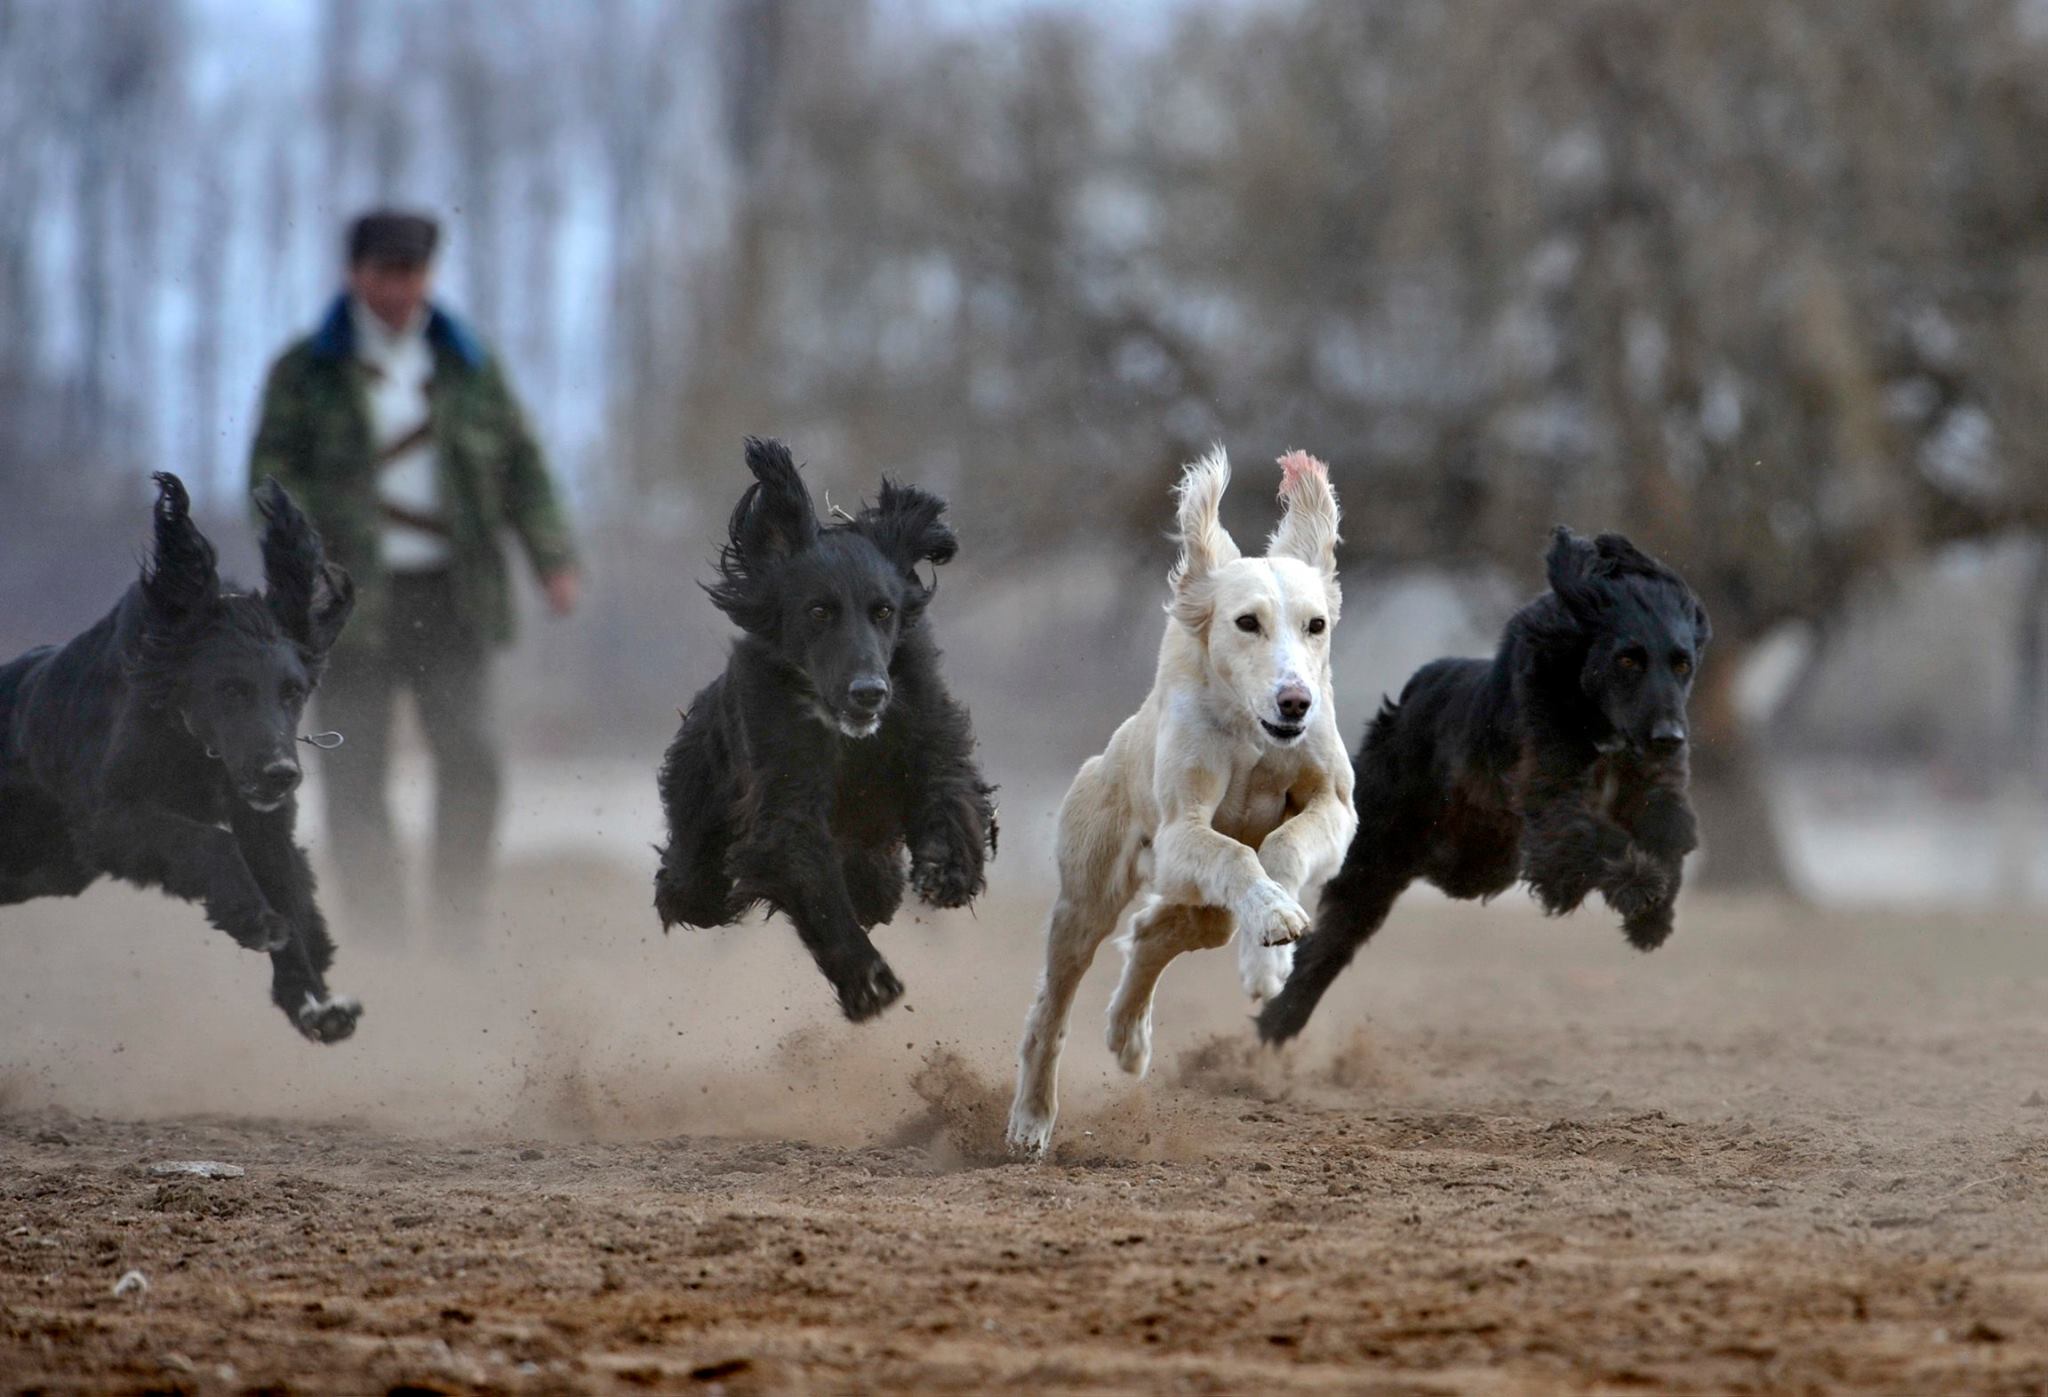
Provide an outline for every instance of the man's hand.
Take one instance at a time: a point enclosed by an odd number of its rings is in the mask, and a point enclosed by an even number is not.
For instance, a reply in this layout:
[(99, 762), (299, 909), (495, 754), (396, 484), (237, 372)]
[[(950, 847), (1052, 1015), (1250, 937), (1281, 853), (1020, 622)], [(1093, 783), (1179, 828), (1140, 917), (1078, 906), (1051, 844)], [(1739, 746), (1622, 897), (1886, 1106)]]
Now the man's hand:
[(580, 575), (574, 568), (561, 568), (542, 577), (542, 585), (549, 609), (554, 616), (563, 617), (575, 612), (580, 600), (581, 582)]

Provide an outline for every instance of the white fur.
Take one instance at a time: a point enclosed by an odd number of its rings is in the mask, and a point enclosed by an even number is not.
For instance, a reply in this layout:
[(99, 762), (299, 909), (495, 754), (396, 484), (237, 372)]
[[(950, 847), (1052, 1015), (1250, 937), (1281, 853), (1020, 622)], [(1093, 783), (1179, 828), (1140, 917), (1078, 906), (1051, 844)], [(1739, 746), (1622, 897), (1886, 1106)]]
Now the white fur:
[[(1133, 899), (1142, 897), (1126, 938), (1126, 964), (1110, 1009), (1108, 1043), (1125, 1070), (1142, 1076), (1150, 1061), (1152, 991), (1165, 965), (1184, 951), (1222, 946), (1236, 935), (1242, 983), (1255, 1001), (1277, 994), (1292, 963), (1292, 943), (1309, 927), (1300, 894), (1337, 871), (1355, 828), (1351, 766), (1336, 723), (1329, 649), (1341, 601), (1336, 581), (1337, 504), (1322, 467), (1308, 458), (1285, 457), (1284, 516), (1264, 558), (1245, 559), (1218, 519), (1230, 468), (1220, 446), (1185, 470), (1178, 492), (1180, 555), (1171, 573), (1172, 599), (1153, 689), (1139, 710), (1119, 727), (1103, 753), (1083, 764), (1060, 810), (1058, 837), (1060, 889), (1047, 932), (1047, 964), (1019, 1046), (1019, 1080), (1007, 1130), (1012, 1148), (1041, 1155), (1049, 1144), (1057, 1106), (1056, 1080), (1067, 1020), (1079, 981)], [(1293, 684), (1305, 685), (1313, 701), (1296, 737), (1275, 737), (1280, 691)], [(1259, 620), (1257, 634), (1237, 628), (1244, 615)]]

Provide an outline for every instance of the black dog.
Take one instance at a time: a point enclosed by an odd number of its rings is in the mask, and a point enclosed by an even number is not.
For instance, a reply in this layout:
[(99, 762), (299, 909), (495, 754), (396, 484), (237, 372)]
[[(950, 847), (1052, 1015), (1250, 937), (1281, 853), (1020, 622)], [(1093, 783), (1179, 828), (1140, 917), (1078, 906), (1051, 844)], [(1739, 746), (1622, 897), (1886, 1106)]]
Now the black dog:
[(787, 914), (853, 1021), (874, 1017), (900, 996), (903, 987), (869, 940), (868, 929), (892, 918), (904, 894), (903, 848), (910, 847), (909, 882), (932, 907), (962, 907), (980, 893), (997, 837), (992, 792), (975, 767), (969, 715), (945, 690), (924, 612), (932, 592), (917, 579), (917, 563), (944, 564), (958, 547), (939, 497), (885, 481), (877, 504), (823, 528), (787, 449), (778, 442), (749, 438), (745, 458), (754, 477), (731, 516), (710, 597), (743, 630), (724, 674), (696, 695), (658, 777), (670, 837), (657, 875), (655, 905), (664, 927), (729, 925), (758, 902)]
[(324, 560), (320, 539), (282, 487), (270, 480), (258, 493), (266, 590), (261, 596), (222, 585), (212, 547), (194, 526), (181, 481), (158, 473), (154, 557), (110, 614), (66, 645), (33, 650), (0, 667), (0, 903), (78, 894), (103, 874), (203, 903), (213, 924), (273, 960), (273, 997), (303, 1035), (324, 1044), (349, 1037), (361, 1009), (352, 999), (330, 995), (323, 978), (333, 953), (304, 853), (294, 844), (297, 722), (327, 653), (353, 606), (353, 587), (344, 570)]
[(1422, 877), (1455, 898), (1492, 898), (1522, 877), (1550, 915), (1569, 913), (1595, 890), (1621, 915), (1626, 936), (1639, 950), (1655, 949), (1670, 935), (1684, 857), (1698, 842), (1688, 800), (1686, 701), (1710, 630), (1704, 607), (1678, 575), (1616, 534), (1586, 540), (1560, 527), (1545, 559), (1551, 589), (1514, 615), (1493, 660), (1444, 659), (1425, 665), (1375, 718), (1354, 761), (1359, 827), (1339, 873), (1325, 888), (1313, 928), (1301, 943), (1289, 981), (1257, 1019), (1262, 1039), (1278, 1043), (1299, 1034), (1325, 991), (1412, 881)]

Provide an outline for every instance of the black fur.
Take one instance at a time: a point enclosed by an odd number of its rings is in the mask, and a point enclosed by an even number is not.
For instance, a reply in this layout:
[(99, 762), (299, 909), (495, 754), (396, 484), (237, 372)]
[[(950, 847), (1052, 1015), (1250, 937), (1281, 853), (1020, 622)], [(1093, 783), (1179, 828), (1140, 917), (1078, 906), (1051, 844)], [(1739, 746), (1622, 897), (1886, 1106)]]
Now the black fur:
[(660, 771), (659, 784), (670, 834), (656, 879), (655, 905), (664, 927), (729, 925), (757, 903), (787, 914), (853, 1021), (874, 1017), (900, 996), (903, 987), (869, 940), (868, 929), (893, 917), (905, 890), (902, 850), (909, 846), (909, 883), (930, 906), (960, 907), (979, 895), (995, 844), (993, 789), (980, 778), (967, 711), (947, 693), (924, 613), (932, 593), (917, 577), (918, 564), (948, 562), (958, 547), (936, 495), (885, 481), (878, 502), (849, 520), (821, 526), (788, 449), (774, 441), (749, 438), (745, 458), (754, 478), (733, 512), (710, 596), (742, 629), (724, 674), (695, 697)]
[(274, 999), (306, 1037), (335, 1042), (354, 1032), (357, 1011), (351, 1002), (332, 1002), (323, 978), (333, 953), (304, 853), (294, 842), (297, 728), (303, 705), (354, 602), (346, 572), (324, 559), (319, 537), (281, 486), (269, 480), (258, 493), (267, 589), (261, 596), (223, 585), (213, 549), (191, 521), (187, 493), (177, 477), (161, 472), (154, 515), (155, 549), (139, 580), (99, 623), (62, 647), (42, 647), (0, 666), (0, 904), (78, 894), (103, 874), (203, 903), (212, 922), (244, 946), (271, 954)]
[(1493, 660), (1443, 659), (1424, 666), (1372, 722), (1354, 762), (1359, 827), (1340, 872), (1327, 886), (1287, 984), (1259, 1015), (1259, 1032), (1270, 1043), (1299, 1034), (1323, 994), (1413, 880), (1423, 878), (1456, 898), (1491, 898), (1523, 878), (1550, 915), (1569, 913), (1596, 890), (1622, 918), (1624, 933), (1639, 950), (1655, 949), (1670, 935), (1684, 856), (1697, 845), (1694, 817), (1687, 801), (1686, 700), (1710, 630), (1704, 609), (1681, 577), (1616, 534), (1589, 541), (1559, 527), (1545, 559), (1551, 588), (1512, 617)]

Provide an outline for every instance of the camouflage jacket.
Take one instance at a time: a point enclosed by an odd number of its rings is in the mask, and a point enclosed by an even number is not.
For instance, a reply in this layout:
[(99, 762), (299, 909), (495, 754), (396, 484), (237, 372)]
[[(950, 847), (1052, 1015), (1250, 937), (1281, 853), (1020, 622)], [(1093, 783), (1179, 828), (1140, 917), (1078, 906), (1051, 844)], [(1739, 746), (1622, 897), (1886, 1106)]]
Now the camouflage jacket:
[[(464, 325), (433, 307), (426, 330), (435, 365), (429, 396), (431, 423), (461, 619), (477, 633), (501, 644), (512, 639), (514, 610), (501, 536), (509, 528), (540, 576), (575, 562), (571, 536), (537, 445), (498, 367)], [(336, 648), (358, 654), (382, 645), (387, 590), (381, 559), (376, 457), (353, 327), (345, 298), (337, 300), (316, 332), (285, 350), (269, 371), (250, 462), (251, 487), (273, 475), (289, 489), (321, 531), (329, 555), (348, 569), (358, 586), (357, 609)]]

